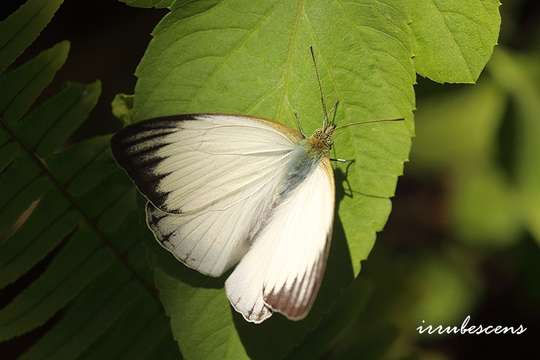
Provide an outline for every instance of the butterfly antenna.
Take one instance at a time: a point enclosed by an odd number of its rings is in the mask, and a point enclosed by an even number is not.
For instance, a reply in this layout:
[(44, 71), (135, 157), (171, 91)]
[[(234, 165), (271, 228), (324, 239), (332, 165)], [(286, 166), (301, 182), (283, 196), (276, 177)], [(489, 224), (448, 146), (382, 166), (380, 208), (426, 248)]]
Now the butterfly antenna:
[(332, 119), (332, 123), (334, 126), (336, 122), (335, 121), (338, 109), (339, 104), (339, 100), (337, 101), (336, 102), (334, 106)]
[(360, 125), (377, 123), (384, 122), (394, 122), (403, 121), (406, 119), (402, 118), (397, 118), (393, 119), (383, 119), (370, 121), (358, 122), (346, 124), (338, 127), (337, 126), (335, 130), (338, 130), (352, 126)]
[(321, 81), (319, 72), (315, 56), (314, 51), (312, 46), (310, 46), (310, 51), (311, 55), (314, 65), (317, 79), (319, 87), (320, 93), (321, 102), (324, 114), (323, 128), (324, 127), (328, 126), (329, 120), (328, 113), (326, 105), (324, 98), (322, 87), (322, 83)]

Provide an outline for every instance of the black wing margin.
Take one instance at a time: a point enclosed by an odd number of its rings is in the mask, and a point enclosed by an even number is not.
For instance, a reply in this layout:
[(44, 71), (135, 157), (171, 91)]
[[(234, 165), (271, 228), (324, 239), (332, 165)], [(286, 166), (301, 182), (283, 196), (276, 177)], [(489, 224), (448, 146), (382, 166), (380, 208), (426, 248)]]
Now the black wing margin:
[(181, 130), (180, 124), (184, 121), (197, 120), (194, 114), (183, 115), (152, 119), (128, 126), (115, 134), (111, 140), (111, 147), (113, 156), (116, 161), (127, 173), (142, 194), (156, 207), (167, 212), (174, 213), (180, 213), (180, 211), (172, 209), (168, 209), (165, 203), (168, 193), (159, 191), (158, 186), (160, 180), (168, 174), (166, 173), (159, 173), (155, 171), (157, 165), (165, 159), (158, 155), (158, 150), (163, 147), (172, 143), (171, 135)]

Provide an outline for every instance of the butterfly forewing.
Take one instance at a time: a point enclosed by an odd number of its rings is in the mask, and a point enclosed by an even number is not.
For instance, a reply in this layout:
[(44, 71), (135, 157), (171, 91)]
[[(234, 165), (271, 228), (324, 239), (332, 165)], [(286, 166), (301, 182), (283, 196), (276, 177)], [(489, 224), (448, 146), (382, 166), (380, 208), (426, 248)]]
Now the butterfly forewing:
[(232, 202), (241, 201), (258, 191), (266, 178), (272, 177), (276, 168), (282, 167), (294, 145), (294, 133), (287, 134), (279, 130), (279, 126), (266, 121), (247, 117), (220, 115), (184, 115), (175, 117), (163, 118), (144, 122), (128, 127), (114, 136), (112, 140), (113, 154), (121, 166), (125, 168), (138, 187), (154, 206), (167, 213), (193, 213), (207, 209), (223, 210)]
[[(272, 194), (277, 184), (275, 179), (270, 178), (261, 185), (259, 190), (242, 201), (238, 201), (229, 205), (226, 210), (206, 210), (193, 214), (179, 215), (166, 213), (158, 209), (151, 204), (147, 203), (147, 221), (148, 225), (161, 245), (174, 254), (176, 258), (188, 266), (204, 274), (212, 276), (219, 276), (228, 269), (239, 261), (249, 248), (253, 236), (264, 224), (266, 218), (270, 216), (272, 207)], [(280, 169), (276, 169), (277, 174)]]

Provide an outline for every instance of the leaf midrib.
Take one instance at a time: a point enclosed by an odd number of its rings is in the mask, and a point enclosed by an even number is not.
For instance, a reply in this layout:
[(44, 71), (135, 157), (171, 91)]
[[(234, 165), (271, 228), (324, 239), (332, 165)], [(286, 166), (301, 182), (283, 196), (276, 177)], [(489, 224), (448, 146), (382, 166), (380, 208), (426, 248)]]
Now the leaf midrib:
[(282, 76), (283, 95), (282, 99), (279, 103), (274, 118), (276, 119), (280, 119), (283, 121), (284, 117), (282, 116), (283, 108), (288, 106), (285, 104), (290, 104), (288, 95), (289, 91), (290, 75), (292, 68), (292, 63), (293, 53), (295, 49), (298, 35), (298, 31), (301, 15), (304, 11), (304, 0), (298, 0), (294, 19), (293, 28), (289, 37), (287, 52), (287, 58), (285, 62), (285, 70)]
[(474, 79), (473, 70), (471, 66), (465, 56), (465, 54), (463, 50), (457, 40), (454, 34), (450, 28), (448, 22), (444, 13), (437, 2), (437, 0), (432, 0), (432, 2), (437, 11), (442, 19), (450, 38), (452, 39), (455, 46), (459, 52), (462, 60), (465, 65), (465, 67), (468, 72), (471, 79)]
[(14, 39), (16, 39), (19, 34), (23, 32), (32, 21), (40, 15), (47, 6), (47, 1), (45, 1), (39, 9), (27, 19), (27, 20), (11, 37), (7, 39), (8, 40), (1, 45), (0, 46), (0, 52), (4, 50)]
[(31, 160), (39, 167), (42, 173), (51, 183), (54, 187), (70, 204), (72, 209), (78, 212), (84, 222), (100, 240), (101, 244), (109, 248), (115, 257), (129, 272), (133, 274), (133, 278), (139, 282), (149, 293), (155, 300), (159, 302), (159, 298), (155, 287), (143, 279), (136, 270), (129, 262), (124, 254), (119, 251), (106, 236), (88, 214), (85, 213), (76, 200), (64, 187), (61, 183), (49, 170), (43, 160), (24, 143), (10, 127), (5, 124), (4, 119), (0, 116), (0, 127), (19, 145), (21, 150), (26, 153)]

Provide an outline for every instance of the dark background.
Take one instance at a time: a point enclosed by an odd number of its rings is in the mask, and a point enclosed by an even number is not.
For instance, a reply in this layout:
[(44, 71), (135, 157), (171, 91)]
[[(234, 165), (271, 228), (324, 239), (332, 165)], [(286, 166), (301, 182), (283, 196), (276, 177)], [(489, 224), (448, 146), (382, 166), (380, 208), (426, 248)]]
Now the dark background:
[[(134, 71), (151, 38), (150, 32), (167, 10), (135, 9), (114, 0), (86, 2), (67, 0), (38, 39), (18, 61), (22, 63), (58, 42), (66, 39), (71, 42), (70, 56), (50, 87), (43, 96), (57, 92), (66, 81), (90, 82), (96, 79), (102, 80), (103, 92), (97, 106), (88, 122), (75, 135), (75, 140), (98, 134), (113, 132), (121, 123), (111, 115), (110, 103), (116, 93), (132, 93), (136, 82)], [(528, 233), (523, 233), (521, 241), (511, 247), (491, 254), (481, 262), (480, 275), (485, 292), (471, 314), (475, 324), (525, 325), (528, 329), (522, 336), (470, 335), (425, 338), (418, 341), (419, 348), (440, 353), (451, 359), (514, 358), (537, 358), (540, 320), (540, 298), (527, 289), (540, 279), (540, 258), (537, 245)], [(391, 217), (364, 269), (368, 274), (377, 270), (377, 264), (388, 258), (399, 258), (441, 247), (452, 238), (447, 219), (446, 205), (449, 184), (444, 173), (422, 178), (410, 176), (406, 174), (400, 179)], [(536, 0), (516, 0), (503, 3), (503, 24), (500, 42), (507, 47), (521, 51), (532, 51), (538, 49), (538, 32), (540, 21), (540, 2)], [(0, 358), (11, 358), (22, 352), (54, 323), (54, 319), (37, 330), (7, 343), (0, 344)], [(0, 308), (6, 304), (41, 272), (48, 262), (46, 258), (31, 273), (7, 288), (0, 291)], [(418, 107), (422, 107), (422, 97), (442, 87), (420, 78), (417, 88)], [(25, 1), (4, 1), (0, 8), (0, 18), (4, 18)]]

